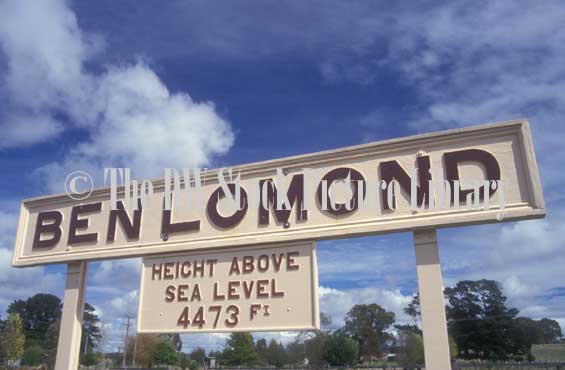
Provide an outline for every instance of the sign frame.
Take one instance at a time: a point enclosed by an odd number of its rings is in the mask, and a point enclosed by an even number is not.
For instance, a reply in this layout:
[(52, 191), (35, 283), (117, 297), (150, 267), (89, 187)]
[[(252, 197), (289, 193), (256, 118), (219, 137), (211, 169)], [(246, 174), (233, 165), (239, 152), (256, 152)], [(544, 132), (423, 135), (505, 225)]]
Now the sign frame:
[[(94, 190), (87, 201), (79, 202), (72, 200), (65, 194), (26, 199), (22, 202), (12, 264), (16, 267), (31, 266), (55, 263), (65, 263), (77, 261), (90, 261), (143, 256), (192, 250), (194, 251), (231, 246), (256, 245), (307, 240), (320, 240), (410, 231), (429, 228), (440, 228), (499, 222), (496, 217), (497, 209), (467, 212), (455, 211), (440, 212), (431, 216), (425, 214), (402, 217), (387, 223), (380, 220), (369, 222), (343, 222), (307, 228), (285, 229), (281, 228), (275, 231), (240, 234), (229, 236), (221, 235), (211, 238), (161, 241), (149, 243), (138, 242), (122, 246), (89, 249), (82, 246), (69, 246), (55, 253), (37, 254), (26, 254), (25, 250), (29, 237), (28, 227), (30, 222), (31, 209), (45, 207), (53, 208), (79, 204), (85, 204), (110, 199), (110, 187)], [(462, 128), (416, 135), (407, 137), (266, 161), (247, 164), (233, 167), (234, 171), (241, 171), (242, 176), (271, 176), (276, 168), (283, 168), (291, 171), (312, 166), (344, 162), (361, 158), (375, 152), (391, 152), (409, 148), (415, 153), (435, 143), (455, 143), (480, 138), (489, 138), (498, 135), (515, 135), (524, 171), (527, 178), (525, 182), (528, 201), (523, 204), (512, 205), (506, 208), (504, 221), (543, 218), (546, 212), (542, 189), (528, 121), (523, 119), (504, 122), (472, 126)], [(156, 192), (164, 189), (164, 178), (152, 181)], [(217, 170), (211, 170), (206, 175), (211, 179), (217, 176)], [(123, 195), (123, 187), (118, 193), (118, 199)]]

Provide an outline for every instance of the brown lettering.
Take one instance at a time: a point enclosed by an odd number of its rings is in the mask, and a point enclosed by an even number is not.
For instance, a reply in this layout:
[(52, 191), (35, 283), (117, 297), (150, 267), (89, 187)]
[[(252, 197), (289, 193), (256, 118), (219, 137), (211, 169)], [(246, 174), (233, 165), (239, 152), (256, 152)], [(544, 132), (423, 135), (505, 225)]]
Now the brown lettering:
[[(62, 232), (60, 228), (62, 220), (62, 213), (58, 211), (49, 211), (47, 212), (41, 212), (38, 214), (32, 247), (32, 249), (47, 248), (55, 246), (60, 240)], [(41, 235), (47, 233), (52, 234), (52, 237), (49, 239), (41, 240)], [(45, 221), (51, 221), (51, 223), (45, 225)]]
[(269, 296), (269, 294), (265, 291), (268, 284), (269, 284), (269, 280), (263, 279), (257, 281), (257, 298), (268, 298)]
[[(304, 174), (298, 174), (293, 176), (286, 195), (289, 202), (288, 207), (284, 202), (282, 205), (283, 209), (278, 209), (277, 204), (277, 189), (273, 180), (270, 179), (260, 180), (259, 185), (261, 200), (259, 203), (259, 224), (264, 225), (269, 225), (269, 208), (272, 207), (275, 219), (277, 223), (287, 223), (291, 213), (292, 207), (297, 206), (296, 217), (297, 221), (308, 220), (308, 211), (304, 207)], [(262, 199), (264, 190), (266, 192), (267, 208), (264, 207)]]
[(233, 257), (232, 262), (229, 273), (229, 275), (233, 275), (231, 274), (235, 273), (238, 275), (241, 273), (240, 270), (238, 262), (237, 257)]
[[(358, 207), (358, 183), (362, 182), (363, 186), (362, 187), (363, 194), (361, 199), (365, 199), (366, 193), (366, 183), (364, 178), (360, 172), (352, 168), (344, 167), (340, 167), (330, 171), (323, 177), (321, 181), (325, 181), (327, 182), (326, 204), (328, 205), (328, 209), (323, 211), (335, 216), (345, 215), (354, 212)], [(346, 179), (349, 175), (353, 188), (352, 193), (352, 197), (350, 200), (351, 208), (348, 210), (345, 203), (339, 203), (335, 202), (335, 210), (333, 207), (331, 202), (329, 189), (334, 181)], [(318, 202), (321, 208), (323, 201), (323, 185), (322, 182), (318, 185), (317, 196)]]
[(89, 222), (88, 218), (81, 219), (77, 218), (82, 214), (97, 212), (101, 211), (102, 203), (98, 202), (99, 203), (94, 203), (83, 205), (73, 207), (71, 212), (70, 221), (68, 241), (69, 245), (81, 243), (88, 243), (97, 242), (98, 238), (98, 233), (91, 233), (78, 235), (76, 234), (77, 230), (84, 229), (88, 228)]
[[(241, 186), (241, 191), (240, 208), (232, 215), (227, 217), (223, 216), (218, 212), (217, 207), (219, 200), (225, 197), (225, 193), (221, 187), (218, 187), (211, 195), (207, 204), (207, 214), (212, 224), (221, 228), (230, 228), (234, 227), (242, 220), (246, 213), (248, 208), (247, 194), (244, 188)], [(228, 187), (233, 195), (235, 193), (236, 188), (234, 183), (229, 183)]]
[(276, 286), (276, 279), (271, 279), (271, 297), (284, 297), (284, 292), (282, 291), (277, 291)]
[(229, 281), (228, 284), (228, 299), (239, 299), (240, 297), (241, 296), (237, 293), (236, 288), (240, 286), (240, 282), (238, 281)]
[(160, 281), (162, 278), (162, 264), (153, 264), (152, 269), (152, 280), (155, 280), (156, 275)]
[(299, 270), (299, 265), (294, 262), (296, 262), (294, 258), (295, 256), (299, 256), (299, 252), (297, 251), (293, 252), (288, 252), (287, 255), (287, 271), (298, 270)]
[(252, 273), (254, 270), (254, 257), (252, 256), (244, 256), (243, 259), (243, 273)]
[[(392, 186), (392, 181), (395, 180), (397, 181), (401, 190), (410, 196), (411, 192), (411, 177), (401, 166), (396, 160), (379, 163), (380, 176), (380, 180), (385, 181), (388, 186)], [(416, 163), (418, 171), (418, 178), (419, 184), (417, 187), (417, 204), (424, 204), (429, 205), (429, 182), (432, 178), (430, 171), (430, 161), (429, 156), (421, 156), (416, 158)], [(386, 210), (396, 207), (396, 197), (398, 195), (393, 193), (393, 204), (389, 205), (387, 201), (387, 189), (381, 189), (381, 196), (383, 207)]]
[(118, 220), (128, 240), (135, 240), (139, 239), (140, 233), (141, 217), (142, 213), (141, 204), (139, 200), (138, 209), (133, 211), (133, 223), (130, 219), (125, 209), (122, 201), (118, 201), (116, 205), (117, 210), (111, 210), (110, 212), (107, 233), (107, 242), (112, 242), (115, 240), (115, 236)]
[(265, 272), (268, 270), (269, 266), (269, 256), (267, 255), (262, 255), (258, 257), (257, 264), (257, 268), (259, 272)]
[(217, 281), (214, 285), (213, 294), (214, 300), (225, 300), (225, 295), (222, 295), (218, 293), (218, 284)]
[(272, 255), (273, 261), (274, 271), (277, 272), (279, 271), (284, 257), (284, 254), (282, 253), (279, 254), (277, 259), (277, 255), (273, 253)]
[(175, 286), (173, 285), (168, 285), (165, 292), (165, 301), (168, 302), (172, 302), (175, 298)]
[(182, 284), (177, 287), (178, 300), (180, 302), (186, 302), (188, 301), (188, 297), (186, 295), (186, 291), (188, 290), (189, 286), (188, 284)]
[[(500, 167), (497, 160), (493, 155), (486, 151), (478, 149), (466, 149), (468, 150), (463, 150), (445, 153), (443, 157), (444, 161), (445, 177), (451, 186), (451, 198), (452, 204), (455, 197), (455, 188), (454, 183), (456, 180), (460, 180), (458, 168), (458, 164), (465, 162), (472, 162), (481, 164), (484, 168), (486, 172), (486, 180), (500, 180), (501, 176)], [(473, 193), (474, 189), (468, 189), (466, 190), (460, 189), (459, 194), (459, 199), (461, 200), (466, 199), (467, 194)], [(483, 201), (485, 192), (484, 190), (484, 186), (479, 187), (479, 199)], [(495, 193), (497, 189), (493, 189), (489, 186), (489, 197)]]
[(251, 296), (252, 290), (253, 292), (254, 281), (243, 281), (243, 286), (244, 294), (246, 299), (249, 299)]

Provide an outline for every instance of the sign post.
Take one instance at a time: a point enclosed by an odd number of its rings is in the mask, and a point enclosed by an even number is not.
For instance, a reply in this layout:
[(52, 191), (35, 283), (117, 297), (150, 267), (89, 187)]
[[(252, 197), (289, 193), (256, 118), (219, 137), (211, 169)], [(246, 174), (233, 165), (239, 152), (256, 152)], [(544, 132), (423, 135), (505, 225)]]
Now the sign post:
[(419, 289), (421, 313), (423, 330), (424, 350), (426, 369), (435, 370), (446, 370), (451, 369), (449, 346), (449, 342), (446, 319), (443, 290), (443, 284), (439, 259), (439, 255), (437, 237), (436, 229), (428, 229), (413, 232)]
[(79, 363), (80, 345), (81, 341), (82, 325), (85, 297), (87, 269), (87, 262), (73, 262), (67, 264), (67, 274), (61, 321), (56, 358), (55, 370), (77, 370)]

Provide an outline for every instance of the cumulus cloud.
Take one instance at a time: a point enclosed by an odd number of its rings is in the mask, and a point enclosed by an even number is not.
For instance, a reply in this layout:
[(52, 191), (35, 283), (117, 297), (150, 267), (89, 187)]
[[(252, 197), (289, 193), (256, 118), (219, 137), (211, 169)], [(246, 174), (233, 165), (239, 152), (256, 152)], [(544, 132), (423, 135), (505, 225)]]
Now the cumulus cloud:
[(98, 73), (88, 66), (103, 47), (101, 36), (84, 33), (79, 27), (76, 16), (64, 0), (53, 0), (41, 2), (6, 0), (0, 3), (0, 44), (7, 60), (7, 69), (3, 77), (4, 93), (2, 97), (7, 107), (6, 113), (0, 116), (0, 126), (6, 134), (0, 141), (0, 149), (51, 140), (70, 128), (84, 130), (88, 137), (71, 148), (63, 160), (46, 165), (39, 171), (52, 186), (50, 190), (61, 192), (60, 179), (74, 168), (96, 169), (98, 177), (103, 166), (120, 166), (133, 168), (135, 175), (146, 177), (160, 175), (163, 167), (208, 165), (215, 156), (225, 154), (232, 144), (234, 139), (230, 124), (218, 114), (212, 102), (196, 102), (185, 92), (172, 93), (146, 63), (138, 60), (132, 64), (104, 66), (105, 72)]
[(347, 290), (340, 290), (321, 286), (319, 289), (320, 303), (321, 311), (328, 314), (332, 317), (332, 328), (338, 328), (343, 326), (345, 322), (344, 318), (349, 310), (356, 304), (364, 304), (377, 303), (387, 310), (395, 313), (397, 322), (407, 322), (408, 319), (402, 310), (412, 299), (412, 295), (404, 295), (398, 290), (389, 290), (371, 287), (359, 289)]
[(12, 253), (10, 250), (0, 248), (0, 312), (4, 311), (10, 303), (17, 299), (24, 299), (37, 293), (49, 293), (54, 294), (60, 297), (64, 286), (64, 277), (62, 274), (48, 273), (44, 267), (37, 267), (21, 269), (10, 268)]

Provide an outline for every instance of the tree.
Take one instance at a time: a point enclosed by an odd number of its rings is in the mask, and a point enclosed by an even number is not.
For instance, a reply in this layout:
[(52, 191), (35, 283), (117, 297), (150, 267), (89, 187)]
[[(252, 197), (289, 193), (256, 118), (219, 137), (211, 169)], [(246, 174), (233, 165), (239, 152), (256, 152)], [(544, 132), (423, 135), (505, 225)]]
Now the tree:
[(403, 309), (404, 313), (410, 316), (413, 320), (414, 324), (417, 324), (418, 318), (421, 314), (420, 305), (420, 300), (419, 293), (416, 293), (413, 297), (411, 302)]
[(392, 338), (390, 334), (385, 332), (395, 321), (395, 313), (387, 311), (382, 307), (375, 303), (367, 305), (365, 304), (353, 306), (346, 316), (345, 321), (345, 332), (358, 342), (360, 354), (366, 362), (372, 357), (381, 357), (385, 348), (386, 342)]
[(36, 366), (40, 365), (44, 363), (46, 359), (46, 351), (41, 346), (37, 345), (33, 345), (26, 348), (23, 355), (22, 360), (22, 365), (27, 366)]
[(306, 353), (305, 352), (305, 344), (295, 340), (287, 345), (286, 350), (287, 362), (291, 365), (303, 365)]
[(201, 365), (199, 366), (204, 366), (204, 364), (206, 357), (206, 353), (205, 349), (201, 347), (197, 347), (197, 348), (193, 350), (190, 354), (190, 359), (191, 359), (199, 364)]
[(406, 324), (397, 324), (399, 325), (394, 325), (394, 328), (398, 330), (400, 334), (408, 332), (416, 334), (422, 336), (423, 334), (422, 330), (416, 325)]
[(286, 357), (286, 353), (284, 348), (282, 344), (273, 339), (270, 342), (266, 352), (266, 359), (268, 364), (279, 368), (286, 364), (287, 360)]
[(504, 360), (509, 358), (515, 348), (514, 344), (509, 339), (509, 334), (513, 328), (513, 319), (518, 314), (518, 310), (506, 307), (506, 298), (502, 293), (499, 284), (495, 281), (483, 279), (476, 281), (459, 281), (455, 287), (446, 288), (444, 292), (448, 301), (447, 313), (449, 328), (456, 342), (460, 357), (469, 359)]
[(97, 348), (102, 338), (102, 335), (100, 325), (100, 320), (96, 314), (95, 308), (89, 304), (85, 302), (83, 317), (82, 329), (83, 331), (82, 333), (83, 337), (81, 347), (81, 353), (89, 352), (87, 351), (93, 352), (95, 348)]
[(135, 365), (138, 367), (148, 368), (155, 364), (154, 359), (155, 354), (160, 343), (165, 341), (156, 334), (137, 334), (136, 337), (129, 337), (126, 343), (126, 356), (129, 362), (133, 361), (134, 349), (135, 347)]
[(165, 340), (171, 343), (171, 344), (176, 351), (179, 352), (182, 350), (182, 341), (179, 334), (177, 333), (173, 333), (175, 334), (160, 334), (160, 337)]
[(317, 331), (309, 338), (304, 341), (304, 349), (305, 353), (310, 365), (319, 367), (326, 364), (326, 347), (327, 341), (329, 334), (323, 331)]
[(81, 364), (85, 366), (93, 366), (97, 364), (98, 360), (98, 355), (92, 351), (88, 351), (88, 352), (82, 355), (80, 361)]
[(232, 333), (229, 339), (227, 340), (225, 349), (222, 357), (227, 365), (238, 366), (246, 365), (249, 366), (255, 365), (259, 363), (259, 358), (256, 352), (252, 336), (247, 332), (240, 332), (236, 333)]
[(399, 338), (400, 343), (399, 354), (399, 361), (401, 365), (407, 367), (412, 368), (416, 366), (424, 363), (424, 350), (422, 337), (414, 332), (405, 331), (400, 333)]
[(157, 365), (174, 366), (178, 366), (181, 359), (179, 353), (175, 351), (175, 349), (170, 341), (162, 340), (156, 346), (153, 358), (153, 364)]
[(358, 343), (349, 337), (342, 331), (337, 331), (327, 337), (325, 359), (327, 363), (333, 366), (355, 366), (359, 357), (359, 350)]
[(266, 339), (262, 338), (261, 338), (256, 342), (255, 346), (256, 352), (260, 360), (261, 364), (266, 364), (268, 363), (267, 356), (267, 344)]
[(525, 360), (533, 361), (533, 357), (531, 353), (531, 348), (533, 344), (544, 344), (545, 342), (544, 332), (539, 322), (527, 317), (518, 317), (513, 322), (513, 326), (512, 330), (509, 334), (509, 338), (513, 345), (513, 355), (519, 360)]
[(10, 365), (15, 360), (23, 356), (24, 350), (25, 338), (22, 326), (22, 320), (17, 313), (10, 313), (4, 327), (2, 334), (2, 345), (4, 358)]
[(558, 322), (554, 320), (546, 318), (544, 318), (538, 321), (544, 333), (545, 343), (557, 343), (562, 336), (561, 328)]
[(61, 302), (59, 298), (50, 294), (36, 294), (25, 301), (19, 300), (13, 302), (8, 308), (8, 313), (15, 313), (19, 314), (22, 320), (24, 332), (27, 339), (27, 345), (38, 344), (44, 346), (47, 334), (53, 323), (61, 316)]

